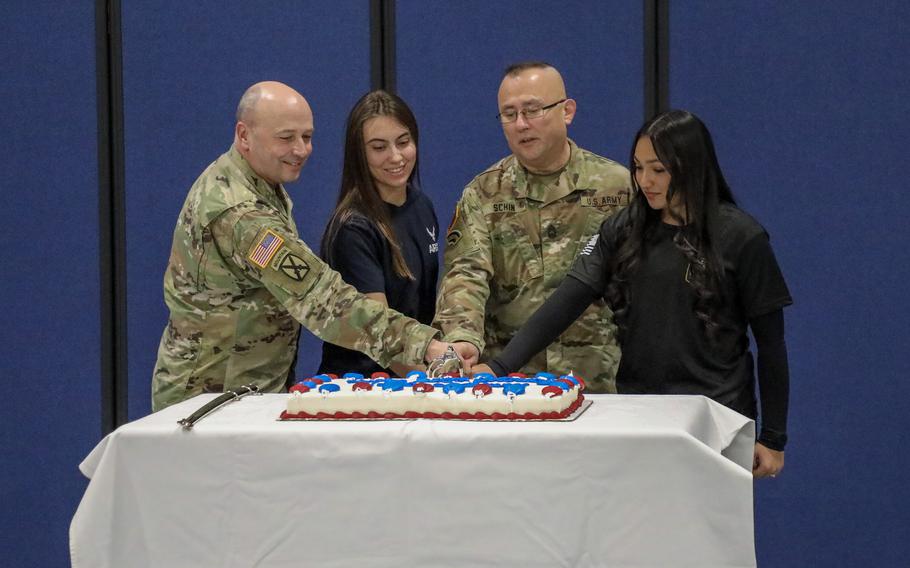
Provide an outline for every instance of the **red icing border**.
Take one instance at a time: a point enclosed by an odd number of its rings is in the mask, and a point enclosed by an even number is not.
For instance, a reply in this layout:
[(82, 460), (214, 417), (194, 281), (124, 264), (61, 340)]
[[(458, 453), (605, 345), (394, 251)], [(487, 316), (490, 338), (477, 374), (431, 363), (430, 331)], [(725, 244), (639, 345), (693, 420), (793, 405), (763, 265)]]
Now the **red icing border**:
[(380, 413), (376, 412), (362, 413), (358, 412), (352, 413), (337, 412), (332, 414), (322, 412), (315, 414), (302, 413), (290, 414), (286, 411), (282, 411), (279, 420), (310, 419), (331, 420), (370, 419), (379, 420), (384, 419), (421, 418), (455, 420), (490, 420), (499, 421), (522, 420), (556, 420), (568, 417), (579, 408), (585, 398), (580, 392), (577, 398), (569, 407), (560, 412), (548, 412), (539, 414), (531, 413), (518, 414), (514, 413), (505, 414), (501, 413), (486, 414), (481, 412), (473, 413), (464, 412), (456, 414), (447, 412), (443, 413), (421, 413), (410, 411), (403, 413)]

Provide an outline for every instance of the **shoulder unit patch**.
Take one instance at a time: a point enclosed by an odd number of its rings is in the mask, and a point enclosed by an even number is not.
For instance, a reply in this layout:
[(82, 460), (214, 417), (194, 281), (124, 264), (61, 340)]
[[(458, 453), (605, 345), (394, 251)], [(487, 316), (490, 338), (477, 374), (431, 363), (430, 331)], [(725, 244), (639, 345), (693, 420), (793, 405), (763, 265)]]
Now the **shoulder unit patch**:
[(298, 282), (302, 281), (309, 271), (310, 267), (308, 263), (298, 256), (292, 253), (288, 253), (278, 264), (277, 269), (293, 280)]

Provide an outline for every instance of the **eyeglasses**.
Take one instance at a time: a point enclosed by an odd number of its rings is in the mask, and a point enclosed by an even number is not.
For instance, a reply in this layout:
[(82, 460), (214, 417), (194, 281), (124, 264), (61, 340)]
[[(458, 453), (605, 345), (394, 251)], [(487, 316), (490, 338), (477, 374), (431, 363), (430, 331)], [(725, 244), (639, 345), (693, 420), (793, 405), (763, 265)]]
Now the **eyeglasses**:
[(507, 109), (496, 115), (500, 122), (504, 124), (515, 122), (520, 114), (524, 116), (526, 120), (535, 119), (542, 116), (550, 109), (568, 100), (565, 98), (548, 105), (542, 106), (531, 106), (520, 110), (512, 109)]

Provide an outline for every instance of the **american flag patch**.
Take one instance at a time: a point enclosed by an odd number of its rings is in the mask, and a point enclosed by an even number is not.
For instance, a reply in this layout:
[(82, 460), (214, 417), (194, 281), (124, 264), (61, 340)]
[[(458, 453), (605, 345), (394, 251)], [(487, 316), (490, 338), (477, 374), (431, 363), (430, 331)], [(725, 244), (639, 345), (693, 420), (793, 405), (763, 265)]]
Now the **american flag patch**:
[(248, 257), (253, 263), (261, 268), (265, 268), (284, 243), (284, 239), (271, 230), (267, 230), (257, 243), (251, 250)]

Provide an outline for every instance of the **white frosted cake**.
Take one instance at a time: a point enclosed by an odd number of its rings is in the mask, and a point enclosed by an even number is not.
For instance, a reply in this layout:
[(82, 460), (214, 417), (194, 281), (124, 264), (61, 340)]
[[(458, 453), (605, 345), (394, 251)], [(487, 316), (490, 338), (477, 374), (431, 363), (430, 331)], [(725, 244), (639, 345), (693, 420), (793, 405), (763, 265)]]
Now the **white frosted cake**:
[(583, 399), (583, 381), (571, 374), (560, 376), (542, 372), (532, 377), (516, 374), (500, 378), (486, 373), (470, 377), (452, 376), (429, 378), (425, 373), (413, 372), (405, 378), (392, 378), (378, 373), (369, 379), (351, 372), (340, 378), (329, 375), (320, 375), (300, 381), (290, 389), (286, 411), (281, 414), (281, 419), (371, 419), (420, 418), (485, 420), (548, 420), (565, 418), (578, 409)]

